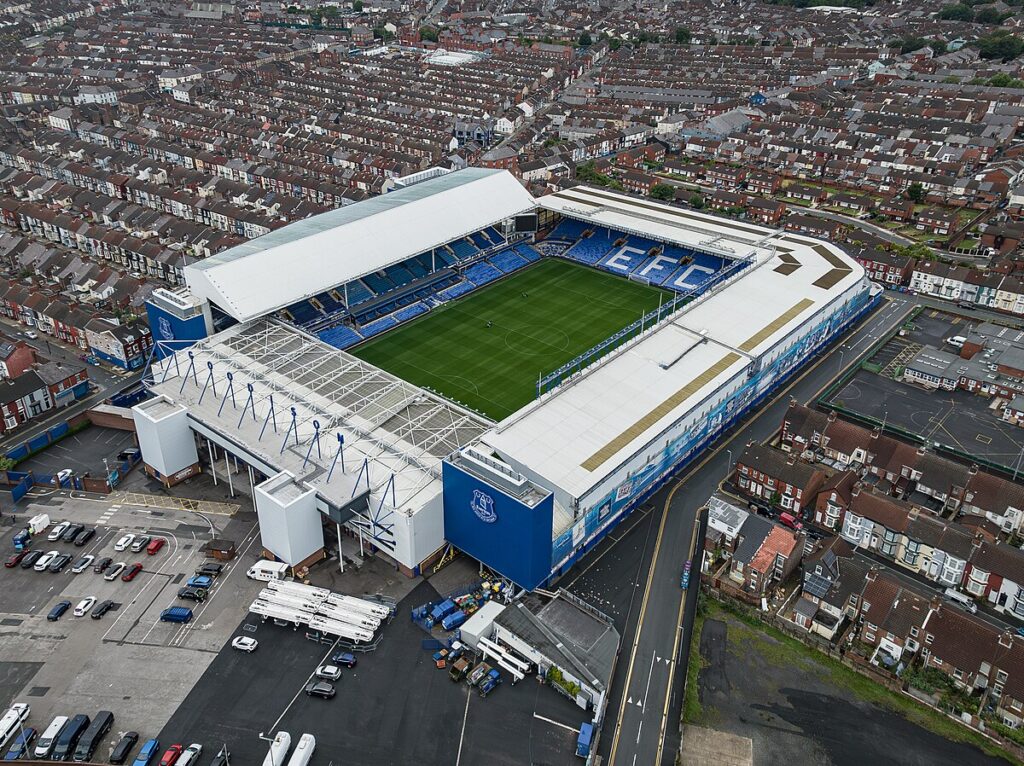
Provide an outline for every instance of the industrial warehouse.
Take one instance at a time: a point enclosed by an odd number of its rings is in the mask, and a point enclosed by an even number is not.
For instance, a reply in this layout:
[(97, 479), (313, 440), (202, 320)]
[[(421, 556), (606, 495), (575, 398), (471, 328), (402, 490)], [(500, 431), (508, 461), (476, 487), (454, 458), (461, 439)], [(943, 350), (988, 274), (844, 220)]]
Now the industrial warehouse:
[(871, 306), (878, 296), (859, 265), (833, 244), (581, 186), (534, 200), (506, 171), (469, 169), (427, 178), (388, 194), (297, 223), (186, 268), (187, 294), (157, 291), (148, 308), (158, 345), (151, 367), (153, 398), (133, 410), (144, 461), (151, 475), (170, 485), (197, 472), (201, 451), (223, 479), (251, 484), (265, 550), (290, 566), (308, 565), (323, 556), (325, 534), (353, 534), (412, 577), (455, 547), (525, 591), (549, 585), (678, 470)]

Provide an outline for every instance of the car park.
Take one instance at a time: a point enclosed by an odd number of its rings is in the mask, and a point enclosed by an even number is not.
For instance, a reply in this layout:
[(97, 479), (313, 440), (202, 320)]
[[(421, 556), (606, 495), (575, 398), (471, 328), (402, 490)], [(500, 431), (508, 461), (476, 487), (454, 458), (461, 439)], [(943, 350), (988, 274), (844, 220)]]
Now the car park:
[(72, 605), (70, 601), (66, 600), (62, 600), (57, 603), (50, 611), (47, 616), (47, 621), (57, 621)]
[(257, 640), (249, 637), (239, 636), (231, 640), (231, 646), (236, 649), (247, 652), (252, 652), (256, 650), (258, 646)]
[(135, 538), (129, 547), (132, 552), (140, 552), (149, 545), (152, 539), (150, 536), (144, 535), (135, 536)]
[(206, 563), (195, 569), (195, 575), (202, 575), (212, 577), (217, 577), (222, 573), (224, 565), (220, 563)]
[(201, 756), (203, 749), (200, 743), (192, 743), (183, 751), (175, 766), (197, 766), (199, 757)]
[(174, 766), (177, 762), (183, 750), (182, 744), (174, 744), (164, 753), (159, 762), (159, 766)]
[(332, 681), (336, 681), (340, 679), (342, 674), (340, 667), (333, 665), (323, 665), (318, 668), (315, 674), (317, 678)]
[(72, 523), (67, 528), (60, 538), (61, 542), (70, 543), (74, 542), (76, 538), (85, 528), (84, 524)]
[(74, 545), (78, 547), (83, 547), (95, 537), (97, 530), (93, 527), (82, 529), (75, 537), (74, 540)]
[(38, 572), (45, 571), (52, 561), (60, 555), (60, 551), (51, 551), (42, 555), (34, 564), (33, 569)]
[(208, 766), (229, 766), (230, 754), (225, 745), (223, 746), (214, 757)]
[(61, 730), (56, 739), (52, 753), (51, 759), (57, 761), (65, 761), (71, 759), (81, 737), (90, 724), (90, 718), (83, 714), (77, 714), (70, 719)]
[(59, 523), (48, 533), (47, 538), (48, 541), (55, 542), (61, 538), (61, 537), (70, 525), (70, 522), (65, 521)]
[(29, 727), (23, 727), (12, 743), (3, 760), (8, 761), (22, 760), (29, 752), (32, 745), (36, 738), (38, 733), (35, 728)]
[(104, 575), (104, 579), (107, 581), (114, 581), (122, 572), (126, 568), (126, 564), (123, 562), (118, 562), (109, 568)]
[(114, 602), (110, 600), (104, 600), (97, 605), (92, 611), (91, 616), (92, 619), (100, 619), (109, 611), (114, 608)]
[(96, 573), (102, 573), (106, 571), (113, 562), (112, 558), (108, 557), (101, 557), (94, 565), (92, 570)]
[(72, 568), (71, 571), (76, 574), (83, 572), (91, 566), (95, 560), (95, 556), (91, 554), (86, 554), (79, 559)]
[(178, 598), (200, 602), (204, 601), (207, 596), (207, 590), (200, 588), (194, 588), (185, 586), (179, 589), (177, 594)]
[(109, 760), (111, 764), (119, 765), (124, 764), (139, 738), (139, 734), (134, 731), (128, 731), (123, 734), (114, 747), (111, 753)]
[(32, 754), (38, 759), (43, 759), (48, 758), (51, 753), (57, 737), (60, 732), (69, 719), (67, 716), (56, 716), (47, 727), (37, 742)]
[(150, 766), (157, 754), (159, 749), (159, 741), (156, 739), (150, 739), (144, 743), (138, 754), (132, 764), (132, 766)]
[(140, 563), (135, 563), (128, 567), (121, 578), (123, 582), (131, 582), (142, 570), (144, 566)]
[(60, 573), (72, 560), (72, 555), (65, 553), (61, 553), (52, 560), (47, 569), (52, 573)]
[(8, 556), (4, 563), (5, 568), (12, 568), (18, 565), (25, 557), (29, 552), (26, 550), (22, 550)]
[(33, 568), (40, 558), (44, 555), (43, 551), (35, 550), (37, 551), (30, 551), (25, 555), (20, 564), (21, 568), (26, 569)]
[(331, 655), (331, 661), (333, 664), (347, 667), (351, 669), (355, 667), (357, 663), (356, 657), (351, 652), (338, 651)]
[(147, 555), (154, 555), (161, 550), (161, 549), (166, 543), (166, 538), (158, 537), (150, 541), (146, 548)]
[(311, 681), (305, 686), (304, 690), (307, 696), (316, 696), (325, 699), (329, 699), (334, 697), (336, 693), (335, 687), (330, 683), (326, 681)]
[(114, 723), (114, 715), (109, 711), (101, 710), (93, 717), (91, 722), (78, 741), (73, 758), (75, 762), (83, 763), (92, 761), (95, 751)]
[(129, 533), (123, 536), (115, 543), (114, 548), (115, 551), (125, 551), (130, 547), (135, 538), (134, 534)]
[(84, 617), (92, 608), (96, 602), (96, 597), (90, 596), (81, 600), (76, 606), (74, 612), (74, 617)]
[(187, 587), (202, 588), (207, 589), (211, 587), (213, 583), (213, 579), (211, 577), (204, 575), (196, 575), (189, 579), (186, 584)]

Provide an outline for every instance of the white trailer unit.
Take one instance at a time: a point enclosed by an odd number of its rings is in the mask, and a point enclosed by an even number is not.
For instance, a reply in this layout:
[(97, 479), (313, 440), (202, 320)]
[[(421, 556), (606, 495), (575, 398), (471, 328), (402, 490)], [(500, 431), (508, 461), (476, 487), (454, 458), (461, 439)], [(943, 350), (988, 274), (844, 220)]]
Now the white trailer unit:
[(286, 758), (291, 745), (291, 739), (290, 734), (286, 731), (279, 731), (275, 736), (267, 754), (263, 762), (263, 766), (283, 766), (286, 762)]
[(50, 520), (48, 515), (44, 513), (34, 516), (28, 523), (28, 528), (30, 535), (37, 535), (44, 531), (50, 524)]
[(276, 580), (267, 583), (266, 588), (277, 592), (288, 593), (308, 599), (316, 599), (322, 601), (328, 598), (332, 594), (329, 590), (312, 586), (297, 582), (291, 581)]
[(258, 594), (258, 599), (270, 603), (299, 610), (314, 612), (321, 606), (321, 602), (305, 599), (288, 594), (275, 592), (265, 589)]
[(319, 615), (371, 631), (375, 631), (380, 625), (380, 620), (376, 618), (367, 616), (327, 604), (323, 604), (315, 611)]
[(318, 615), (314, 615), (311, 619), (309, 625), (310, 627), (331, 635), (335, 635), (355, 641), (363, 641), (367, 642), (371, 640), (373, 635), (371, 631), (344, 623)]
[(300, 738), (288, 762), (287, 766), (308, 766), (316, 746), (316, 741), (314, 736), (309, 733), (304, 733)]
[(390, 614), (390, 610), (388, 607), (365, 600), (357, 597), (334, 593), (330, 593), (327, 598), (328, 602), (383, 619), (387, 618)]
[(261, 616), (268, 619), (284, 620), (297, 625), (306, 625), (313, 613), (291, 609), (259, 600), (255, 600), (250, 607), (250, 612)]

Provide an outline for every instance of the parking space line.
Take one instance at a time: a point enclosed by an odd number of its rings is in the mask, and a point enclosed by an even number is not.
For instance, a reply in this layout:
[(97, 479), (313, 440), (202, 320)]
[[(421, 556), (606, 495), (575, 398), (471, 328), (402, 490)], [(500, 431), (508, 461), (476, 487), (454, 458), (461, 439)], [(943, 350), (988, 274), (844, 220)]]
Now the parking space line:
[(534, 718), (562, 728), (577, 734), (579, 729), (541, 715), (535, 712), (534, 714)]
[(466, 693), (466, 703), (464, 711), (464, 715), (460, 735), (459, 746), (457, 754), (456, 765), (454, 766), (459, 766), (461, 760), (461, 756), (468, 717), (468, 709), (470, 700), (472, 697), (471, 691), (467, 686)]
[(341, 637), (338, 637), (317, 664), (316, 668), (311, 672), (305, 681), (303, 681), (298, 690), (275, 722), (269, 727), (268, 732), (275, 732), (278, 726), (289, 710), (304, 690), (305, 686), (312, 680), (318, 668), (325, 663), (335, 650)]

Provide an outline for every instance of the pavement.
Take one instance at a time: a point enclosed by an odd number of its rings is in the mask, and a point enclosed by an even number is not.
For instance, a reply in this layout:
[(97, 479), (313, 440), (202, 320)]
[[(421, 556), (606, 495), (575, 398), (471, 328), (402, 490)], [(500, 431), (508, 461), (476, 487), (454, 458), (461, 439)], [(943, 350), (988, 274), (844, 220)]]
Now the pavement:
[(693, 539), (697, 513), (732, 466), (733, 458), (749, 440), (763, 441), (777, 430), (791, 397), (807, 402), (881, 338), (900, 324), (916, 303), (912, 296), (895, 294), (859, 326), (810, 365), (753, 416), (730, 431), (706, 452), (699, 463), (685, 470), (676, 484), (652, 498), (653, 512), (639, 520), (625, 519), (622, 533), (616, 532), (558, 584), (582, 595), (588, 592), (603, 593), (616, 604), (596, 604), (623, 620), (623, 646), (612, 687), (599, 752), (611, 766), (643, 764), (674, 764), (679, 745), (682, 678), (685, 673), (697, 588), (684, 592), (679, 588), (680, 571)]

